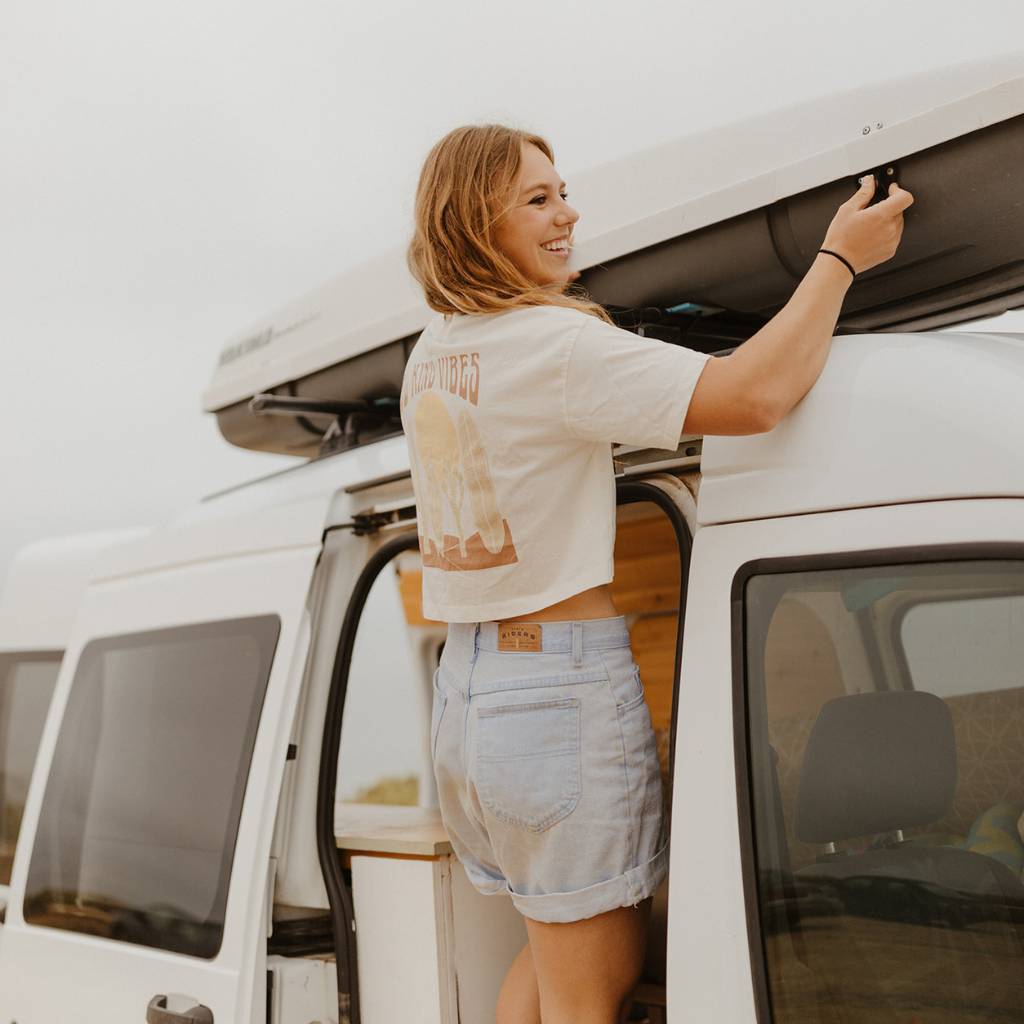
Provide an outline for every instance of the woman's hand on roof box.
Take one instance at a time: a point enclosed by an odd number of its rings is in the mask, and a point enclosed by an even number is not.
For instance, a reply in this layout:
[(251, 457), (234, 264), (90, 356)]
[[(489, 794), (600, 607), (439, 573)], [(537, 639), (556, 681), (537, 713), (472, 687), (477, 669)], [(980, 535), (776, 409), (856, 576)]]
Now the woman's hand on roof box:
[(871, 175), (866, 175), (858, 191), (839, 207), (826, 233), (822, 248), (833, 250), (847, 259), (858, 274), (892, 258), (900, 243), (904, 224), (903, 211), (914, 202), (914, 197), (895, 183), (890, 184), (888, 198), (874, 205), (869, 205), (875, 192), (875, 178)]
[[(844, 296), (853, 281), (848, 271), (833, 256), (819, 255), (789, 301), (762, 329), (728, 356), (708, 360), (693, 392), (684, 425), (685, 434), (749, 434), (770, 431), (791, 411), (813, 385), (823, 369)], [(875, 180), (869, 175), (860, 189), (839, 208), (828, 230), (823, 247), (843, 255), (858, 273), (893, 257), (903, 231), (903, 212), (914, 200), (909, 192), (891, 184), (888, 198), (870, 207)]]

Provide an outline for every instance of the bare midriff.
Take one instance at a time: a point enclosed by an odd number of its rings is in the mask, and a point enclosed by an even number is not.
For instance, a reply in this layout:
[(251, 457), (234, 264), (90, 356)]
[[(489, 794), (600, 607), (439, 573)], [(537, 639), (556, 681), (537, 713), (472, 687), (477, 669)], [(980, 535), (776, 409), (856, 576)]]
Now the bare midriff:
[(610, 587), (606, 584), (588, 589), (550, 606), (531, 613), (512, 617), (500, 620), (504, 622), (522, 621), (527, 622), (580, 620), (614, 617), (619, 614), (612, 600)]

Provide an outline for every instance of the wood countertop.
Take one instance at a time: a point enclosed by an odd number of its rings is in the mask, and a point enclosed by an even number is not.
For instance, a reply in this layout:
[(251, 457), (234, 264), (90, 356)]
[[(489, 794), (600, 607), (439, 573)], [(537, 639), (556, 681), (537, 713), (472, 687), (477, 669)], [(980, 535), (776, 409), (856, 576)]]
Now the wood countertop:
[(438, 808), (337, 802), (335, 806), (335, 838), (338, 848), (351, 851), (429, 856), (444, 856), (453, 852)]

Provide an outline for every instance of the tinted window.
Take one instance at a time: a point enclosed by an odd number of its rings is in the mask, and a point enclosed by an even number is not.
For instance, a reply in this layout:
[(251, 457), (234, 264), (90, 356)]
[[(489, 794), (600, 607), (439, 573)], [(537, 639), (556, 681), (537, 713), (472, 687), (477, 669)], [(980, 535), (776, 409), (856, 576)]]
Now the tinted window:
[(275, 615), (95, 640), (84, 648), (76, 670), (47, 785), (30, 867), (23, 915), (28, 922), (212, 958), (220, 947), (233, 853), (251, 755), (279, 628)]
[(9, 884), (13, 859), (26, 797), (39, 742), (60, 664), (61, 654), (48, 652), (0, 655), (0, 884)]
[(775, 573), (751, 577), (745, 587), (745, 677), (757, 889), (768, 992), (775, 1021), (781, 1024), (842, 1024), (846, 1022), (1024, 1020), (1024, 841), (1024, 663), (1021, 645), (1024, 564), (986, 561)]

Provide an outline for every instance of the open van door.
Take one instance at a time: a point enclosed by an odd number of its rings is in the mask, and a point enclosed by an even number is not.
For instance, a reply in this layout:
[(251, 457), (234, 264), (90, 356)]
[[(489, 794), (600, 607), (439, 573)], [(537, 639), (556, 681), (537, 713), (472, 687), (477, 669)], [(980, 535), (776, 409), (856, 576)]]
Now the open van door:
[(323, 504), (308, 502), (209, 521), (190, 522), (117, 549), (86, 593), (57, 682), (26, 806), (11, 885), (0, 974), (0, 1017), (26, 1024), (73, 1020), (83, 1024), (262, 1021), (265, 1002), (265, 945), (269, 847), (309, 637), (306, 600), (321, 547)]
[[(382, 1024), (411, 1018), (448, 1023), (483, 1020), (493, 1011), (503, 976), (527, 938), (522, 918), (508, 899), (480, 895), (468, 882), (453, 853), (440, 818), (432, 779), (420, 779), (419, 791), (398, 807), (339, 799), (338, 788), (346, 788), (344, 736), (376, 731), (350, 697), (372, 681), (375, 649), (408, 643), (416, 655), (405, 701), (428, 691), (445, 633), (444, 625), (423, 619), (420, 601), (420, 566), (410, 498), (405, 517), (395, 508), (374, 523), (367, 517), (348, 526), (380, 533), (353, 589), (338, 639), (330, 695), (325, 706), (317, 830), (322, 867), (334, 926), (339, 1005), (353, 1024)], [(695, 498), (683, 480), (660, 470), (696, 467), (700, 442), (691, 438), (675, 453), (619, 449), (616, 456), (619, 479), (615, 598), (631, 627), (667, 778), (672, 744), (691, 531), (695, 518)], [(665, 1010), (667, 884), (656, 895), (649, 960), (634, 999), (657, 1013)], [(380, 589), (399, 592), (402, 606), (385, 628), (377, 618), (373, 635), (360, 628), (368, 599)], [(436, 718), (430, 728), (430, 743), (436, 739)]]

